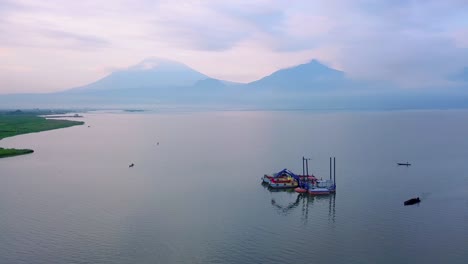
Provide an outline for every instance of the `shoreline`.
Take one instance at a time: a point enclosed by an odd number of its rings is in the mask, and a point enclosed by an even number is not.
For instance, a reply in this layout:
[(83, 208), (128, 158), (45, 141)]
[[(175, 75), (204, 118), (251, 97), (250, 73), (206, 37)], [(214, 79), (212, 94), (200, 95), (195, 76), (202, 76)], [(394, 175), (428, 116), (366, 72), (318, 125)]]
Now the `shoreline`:
[[(76, 121), (57, 119), (49, 119), (33, 114), (0, 114), (0, 143), (3, 138), (11, 137), (24, 134), (35, 133), (51, 130), (60, 129), (78, 125), (82, 125), (86, 122), (80, 121)], [(5, 158), (34, 153), (34, 150), (28, 149), (2, 148), (0, 145), (0, 158)]]

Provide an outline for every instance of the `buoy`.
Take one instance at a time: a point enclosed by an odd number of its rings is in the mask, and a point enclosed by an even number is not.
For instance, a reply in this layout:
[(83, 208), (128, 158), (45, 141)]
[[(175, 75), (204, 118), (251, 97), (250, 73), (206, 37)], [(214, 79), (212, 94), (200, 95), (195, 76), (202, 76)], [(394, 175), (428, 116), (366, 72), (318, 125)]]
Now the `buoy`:
[(129, 167), (133, 167), (135, 165), (133, 163), (129, 165)]

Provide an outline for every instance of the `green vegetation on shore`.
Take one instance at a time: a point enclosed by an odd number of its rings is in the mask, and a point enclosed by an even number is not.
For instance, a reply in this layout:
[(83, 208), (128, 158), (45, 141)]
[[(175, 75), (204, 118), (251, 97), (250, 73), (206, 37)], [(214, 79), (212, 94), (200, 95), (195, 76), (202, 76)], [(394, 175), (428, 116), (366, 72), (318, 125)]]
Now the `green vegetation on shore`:
[(0, 158), (10, 157), (14, 156), (27, 154), (35, 152), (33, 150), (29, 149), (8, 149), (0, 148)]
[[(13, 112), (0, 112), (0, 140), (7, 137), (23, 134), (38, 132), (85, 124), (81, 121), (75, 121), (51, 119), (46, 119), (46, 118), (37, 116), (36, 114), (19, 111)], [(26, 149), (8, 149), (0, 148), (0, 158), (32, 153), (34, 150)]]

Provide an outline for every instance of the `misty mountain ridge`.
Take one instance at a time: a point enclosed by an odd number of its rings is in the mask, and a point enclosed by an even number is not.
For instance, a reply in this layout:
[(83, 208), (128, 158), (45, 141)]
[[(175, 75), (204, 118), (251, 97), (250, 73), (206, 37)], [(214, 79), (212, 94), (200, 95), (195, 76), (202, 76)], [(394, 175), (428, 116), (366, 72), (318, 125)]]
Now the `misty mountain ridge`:
[(275, 72), (270, 75), (250, 83), (244, 84), (226, 81), (212, 78), (193, 69), (181, 63), (165, 59), (153, 58), (148, 58), (137, 64), (126, 69), (116, 71), (105, 77), (97, 81), (85, 86), (75, 88), (65, 91), (75, 93), (98, 92), (116, 90), (132, 89), (136, 92), (142, 92), (146, 88), (161, 89), (172, 88), (176, 92), (191, 87), (198, 90), (216, 89), (227, 88), (230, 86), (242, 86), (250, 90), (255, 89), (287, 92), (300, 90), (305, 91), (324, 91), (339, 87), (354, 86), (354, 82), (346, 78), (343, 72), (328, 67), (315, 60), (297, 66), (284, 69)]
[[(468, 107), (468, 93), (461, 89), (440, 89), (434, 92), (423, 89), (402, 89), (396, 85), (383, 81), (369, 81), (350, 79), (344, 72), (328, 67), (316, 60), (292, 67), (279, 70), (258, 80), (245, 84), (226, 81), (213, 78), (197, 71), (184, 64), (165, 59), (149, 58), (133, 66), (113, 72), (107, 76), (90, 84), (57, 93), (43, 94), (17, 94), (0, 96), (0, 104), (14, 106), (20, 103), (27, 105), (45, 105), (60, 102), (60, 106), (67, 105), (94, 106), (136, 104), (219, 106), (242, 107), (270, 109), (408, 109), (460, 107)], [(466, 86), (468, 73), (466, 69), (456, 76), (461, 87)]]

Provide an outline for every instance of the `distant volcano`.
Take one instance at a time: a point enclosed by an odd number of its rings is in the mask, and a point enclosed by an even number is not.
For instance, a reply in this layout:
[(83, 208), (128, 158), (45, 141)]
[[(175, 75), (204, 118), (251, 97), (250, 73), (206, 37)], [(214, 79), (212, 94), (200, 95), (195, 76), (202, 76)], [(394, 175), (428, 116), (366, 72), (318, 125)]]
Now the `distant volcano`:
[(69, 90), (77, 93), (93, 91), (114, 90), (142, 88), (176, 87), (192, 85), (198, 81), (210, 78), (209, 77), (181, 63), (165, 59), (149, 58), (135, 65), (123, 70), (116, 71), (105, 77), (93, 83), (80, 87)]
[(312, 90), (324, 90), (341, 86), (350, 85), (352, 81), (346, 79), (345, 74), (341, 71), (330, 68), (322, 64), (318, 60), (313, 60), (308, 63), (276, 71), (270, 75), (249, 84), (249, 85), (259, 87), (266, 87), (276, 89), (281, 89), (285, 90), (289, 89)]

